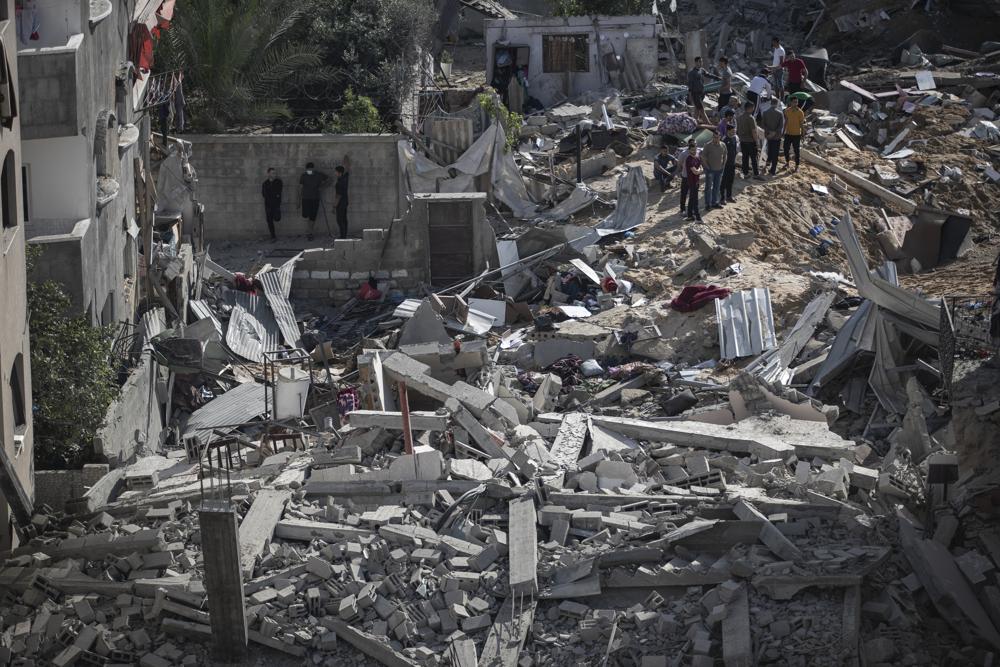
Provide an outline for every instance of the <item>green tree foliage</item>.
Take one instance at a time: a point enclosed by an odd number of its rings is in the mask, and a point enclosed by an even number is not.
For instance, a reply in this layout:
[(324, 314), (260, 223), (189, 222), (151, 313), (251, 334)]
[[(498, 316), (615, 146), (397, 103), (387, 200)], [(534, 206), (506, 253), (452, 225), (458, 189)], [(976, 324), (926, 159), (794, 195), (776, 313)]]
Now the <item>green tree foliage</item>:
[(343, 134), (358, 133), (380, 133), (386, 130), (378, 111), (370, 98), (363, 96), (355, 95), (352, 89), (348, 89), (345, 94), (343, 105), (335, 114), (328, 116), (324, 129), (330, 132)]
[[(39, 469), (77, 469), (91, 457), (95, 436), (111, 403), (120, 394), (115, 375), (109, 361), (112, 342), (112, 328), (94, 328), (82, 317), (66, 317), (70, 307), (70, 299), (61, 286), (51, 280), (40, 283), (29, 282), (27, 288), (30, 334), (35, 467)], [(29, 272), (40, 254), (38, 247), (29, 246), (28, 265)]]
[(313, 5), (312, 0), (185, 0), (178, 4), (172, 24), (159, 44), (157, 58), (159, 67), (182, 70), (185, 75), (185, 90), (193, 123), (202, 128), (213, 131), (254, 124), (269, 124), (278, 119), (292, 117), (289, 101), (299, 95), (301, 83), (307, 76), (315, 80), (321, 75), (321, 50), (304, 36)]
[(505, 150), (509, 152), (518, 144), (523, 123), (523, 116), (509, 111), (507, 107), (501, 102), (495, 93), (480, 93), (477, 97), (477, 101), (483, 110), (503, 125), (506, 138)]
[(299, 100), (304, 116), (310, 107), (316, 110), (338, 109), (349, 101), (344, 91), (351, 90), (360, 97), (369, 97), (389, 127), (398, 116), (403, 96), (418, 75), (417, 63), (419, 50), (430, 48), (432, 29), (437, 19), (433, 0), (342, 0), (338, 2), (318, 2), (308, 32), (308, 43), (320, 51), (323, 64), (327, 66), (330, 75), (311, 82), (306, 88), (308, 95)]
[(555, 0), (554, 14), (558, 16), (594, 16), (598, 15), (607, 16), (615, 16), (649, 14), (651, 3), (647, 0)]

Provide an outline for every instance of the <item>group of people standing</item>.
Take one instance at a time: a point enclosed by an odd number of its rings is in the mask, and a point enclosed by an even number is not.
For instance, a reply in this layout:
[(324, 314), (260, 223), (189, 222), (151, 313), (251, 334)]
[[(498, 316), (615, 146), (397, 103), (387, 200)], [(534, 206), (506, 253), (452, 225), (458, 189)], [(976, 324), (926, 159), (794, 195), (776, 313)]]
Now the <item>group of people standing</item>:
[(809, 73), (807, 66), (793, 51), (786, 51), (776, 36), (772, 42), (772, 66), (761, 70), (747, 88), (742, 108), (732, 86), (733, 74), (726, 57), (719, 58), (718, 76), (705, 72), (699, 56), (688, 76), (689, 94), (695, 117), (702, 126), (711, 125), (704, 107), (704, 78), (712, 75), (721, 81), (718, 103), (719, 121), (712, 129), (712, 138), (700, 150), (693, 136), (675, 156), (665, 144), (654, 158), (654, 175), (663, 190), (670, 189), (674, 177), (680, 177), (680, 214), (686, 214), (686, 220), (701, 220), (698, 201), (701, 176), (705, 176), (705, 210), (719, 208), (736, 200), (733, 191), (738, 155), (742, 155), (741, 170), (744, 178), (764, 179), (759, 164), (761, 146), (765, 149), (765, 168), (772, 177), (777, 172), (782, 141), (784, 145), (785, 168), (789, 168), (794, 153), (795, 171), (800, 167), (801, 138), (806, 130), (806, 112), (812, 105), (811, 96), (803, 89)]
[[(322, 200), (322, 191), (330, 182), (330, 177), (322, 171), (316, 170), (313, 162), (308, 162), (303, 173), (299, 176), (298, 208), (307, 224), (307, 239), (313, 241), (317, 217), (321, 211), (326, 215)], [(261, 187), (261, 193), (264, 201), (265, 217), (271, 239), (276, 240), (275, 223), (282, 221), (283, 182), (274, 168), (269, 168)], [(341, 165), (335, 166), (334, 195), (334, 207), (340, 238), (348, 238), (349, 175), (350, 163), (349, 157), (345, 156)]]

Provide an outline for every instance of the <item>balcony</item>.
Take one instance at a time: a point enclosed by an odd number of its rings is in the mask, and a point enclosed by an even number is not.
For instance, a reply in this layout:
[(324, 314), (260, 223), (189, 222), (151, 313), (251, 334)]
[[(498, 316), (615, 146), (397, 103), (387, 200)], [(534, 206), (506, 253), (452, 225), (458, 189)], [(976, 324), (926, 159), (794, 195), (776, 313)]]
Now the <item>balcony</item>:
[(29, 42), (29, 46), (18, 49), (18, 56), (20, 112), (22, 139), (27, 140), (70, 136), (78, 134), (83, 119), (79, 118), (78, 90), (80, 62), (80, 51), (84, 38), (82, 33), (67, 36), (65, 43), (57, 45), (37, 46), (38, 42)]

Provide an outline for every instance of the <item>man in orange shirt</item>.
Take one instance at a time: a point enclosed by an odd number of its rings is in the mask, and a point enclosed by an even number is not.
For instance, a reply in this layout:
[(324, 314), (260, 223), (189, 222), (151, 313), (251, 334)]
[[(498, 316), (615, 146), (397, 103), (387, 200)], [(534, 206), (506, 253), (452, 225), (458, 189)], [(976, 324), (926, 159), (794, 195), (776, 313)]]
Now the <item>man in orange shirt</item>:
[(802, 135), (804, 134), (806, 121), (804, 113), (800, 107), (798, 98), (790, 97), (790, 106), (784, 110), (784, 146), (785, 168), (789, 167), (790, 151), (794, 147), (795, 159), (795, 170), (799, 170), (800, 160), (800, 147)]

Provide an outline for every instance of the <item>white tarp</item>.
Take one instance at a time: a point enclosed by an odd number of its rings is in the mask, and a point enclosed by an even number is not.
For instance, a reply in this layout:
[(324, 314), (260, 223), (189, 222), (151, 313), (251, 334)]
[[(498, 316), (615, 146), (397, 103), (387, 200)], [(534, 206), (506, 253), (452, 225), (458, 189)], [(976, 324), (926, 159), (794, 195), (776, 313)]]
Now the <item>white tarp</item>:
[(445, 192), (453, 193), (474, 191), (474, 177), (490, 172), (494, 196), (508, 207), (518, 219), (529, 219), (534, 217), (537, 206), (530, 197), (512, 154), (506, 150), (506, 135), (501, 124), (494, 122), (454, 163), (446, 167), (437, 164), (411, 147), (408, 141), (402, 140), (398, 143), (398, 155), (410, 193)]
[(597, 226), (597, 229), (623, 231), (637, 227), (644, 221), (648, 200), (648, 189), (645, 177), (640, 167), (634, 166), (629, 168), (627, 172), (619, 178), (617, 185), (617, 203), (614, 211)]

